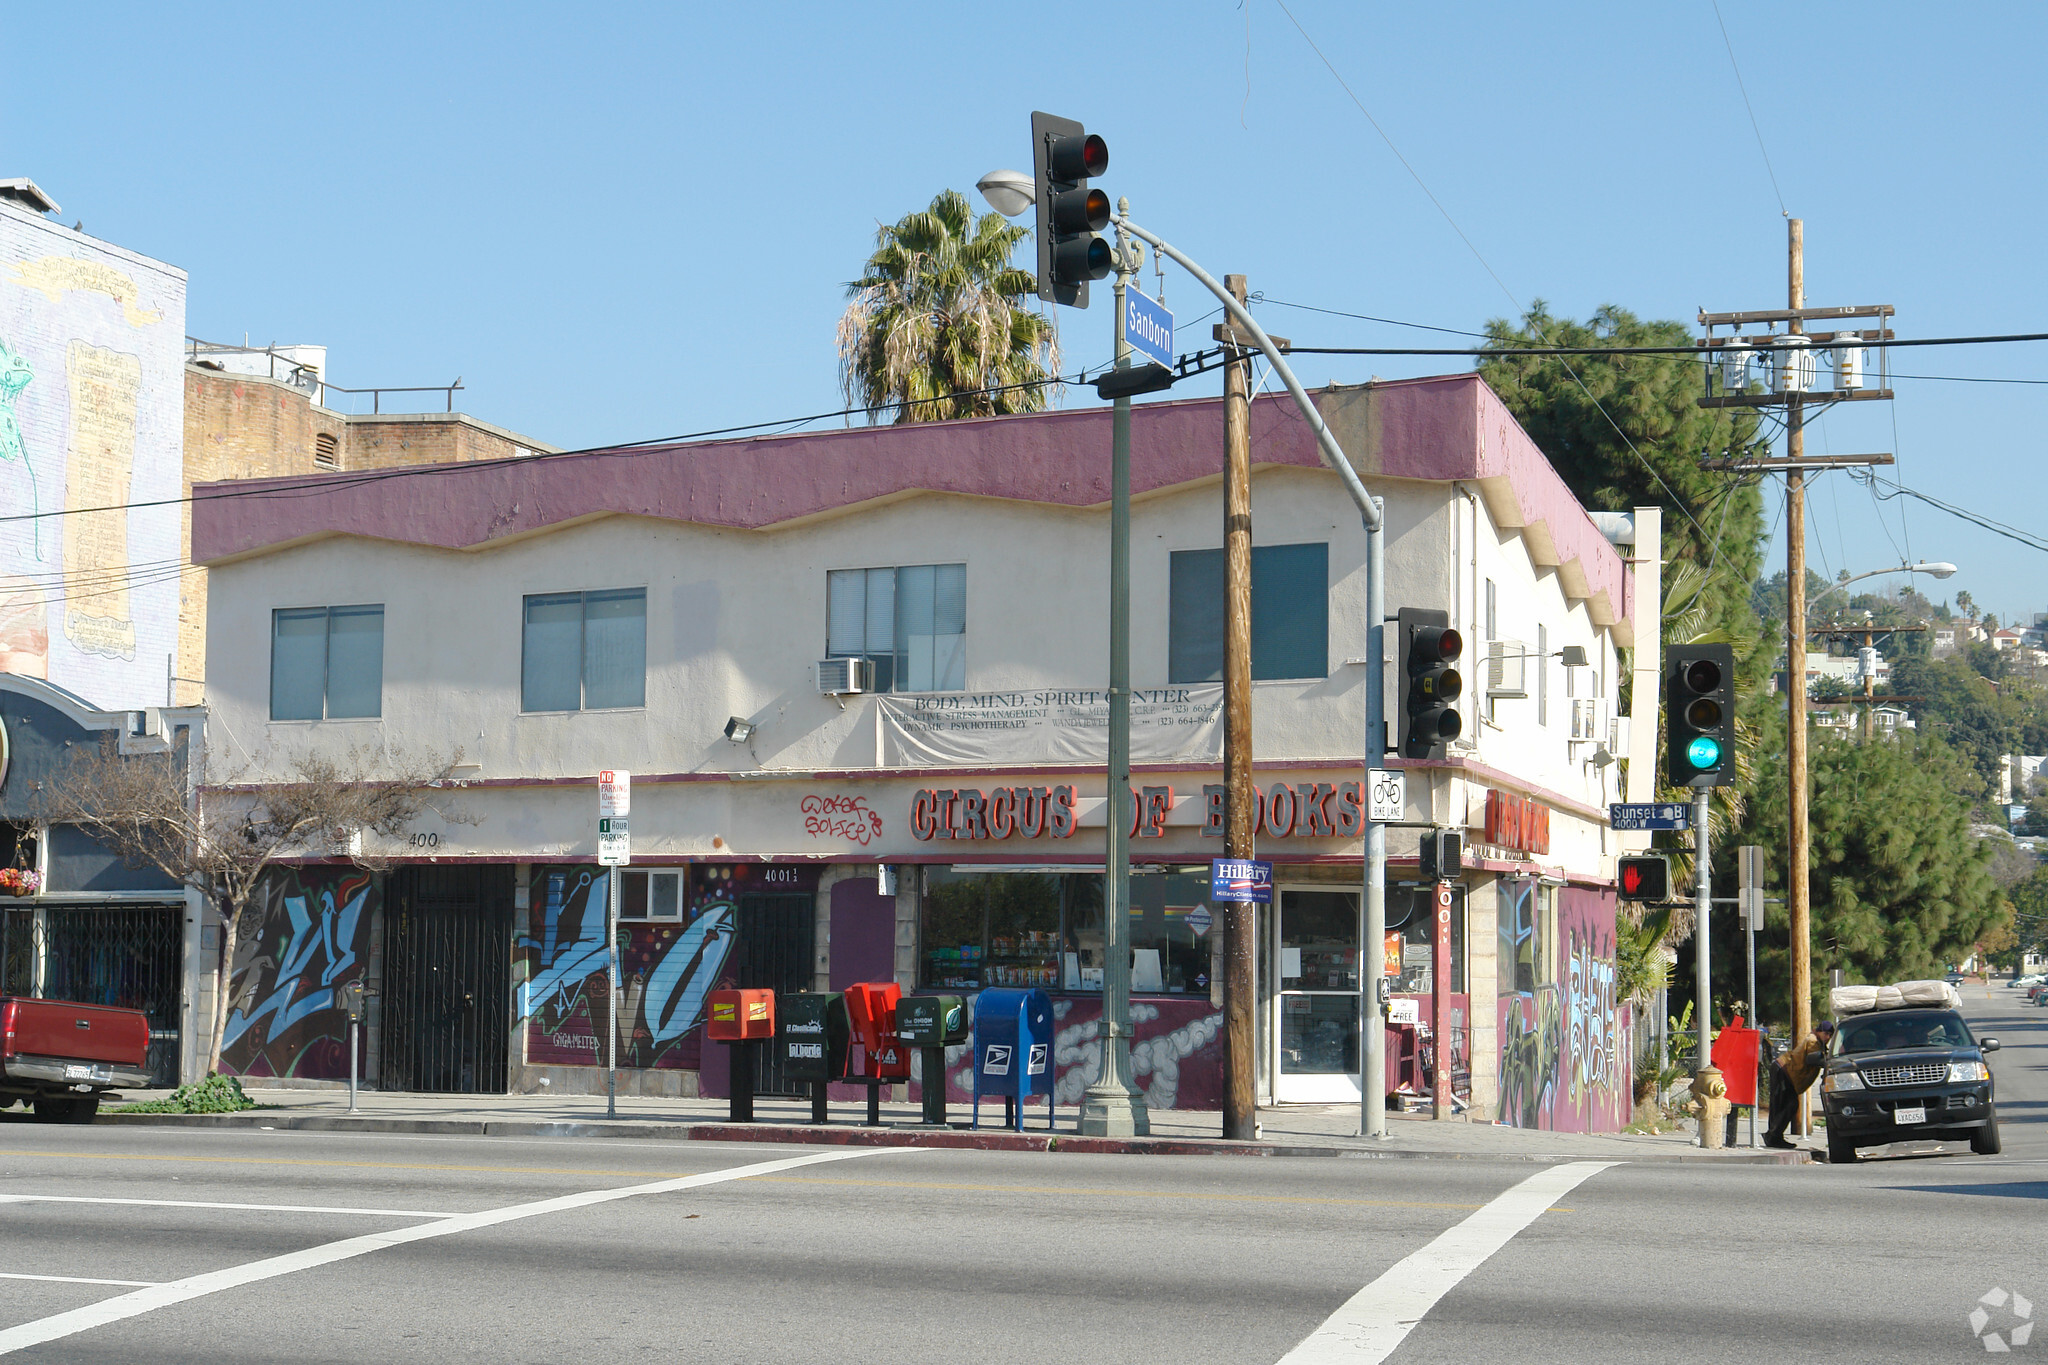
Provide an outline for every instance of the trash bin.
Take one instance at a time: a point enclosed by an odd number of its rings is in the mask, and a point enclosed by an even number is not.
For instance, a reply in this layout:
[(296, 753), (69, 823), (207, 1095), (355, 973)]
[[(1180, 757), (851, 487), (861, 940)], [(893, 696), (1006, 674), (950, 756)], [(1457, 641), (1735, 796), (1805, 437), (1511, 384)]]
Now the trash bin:
[(978, 1127), (978, 1105), (983, 1094), (1004, 1096), (1012, 1101), (1013, 1126), (1021, 1132), (1023, 1126), (1023, 1102), (1029, 1095), (1044, 1094), (1048, 1102), (1048, 1128), (1054, 1124), (1053, 1016), (1049, 997), (1042, 989), (989, 988), (982, 991), (976, 999), (973, 1032), (974, 1057), (972, 1126)]
[(922, 1053), (923, 1123), (935, 1126), (946, 1126), (945, 1063), (946, 1047), (969, 1041), (968, 1014), (964, 998), (956, 995), (906, 996), (897, 1004), (896, 1017), (897, 1035), (905, 1048), (916, 1048)]
[(846, 1075), (849, 1046), (849, 1025), (846, 1005), (840, 992), (823, 993), (799, 993), (783, 995), (778, 1002), (777, 1041), (786, 1081), (812, 1086), (812, 1122), (826, 1122), (827, 1084)]
[(761, 1041), (771, 1040), (775, 1034), (774, 991), (765, 989), (724, 989), (711, 992), (707, 997), (706, 1039), (728, 1044), (730, 1077), (729, 1118), (734, 1122), (753, 1121), (754, 1049)]

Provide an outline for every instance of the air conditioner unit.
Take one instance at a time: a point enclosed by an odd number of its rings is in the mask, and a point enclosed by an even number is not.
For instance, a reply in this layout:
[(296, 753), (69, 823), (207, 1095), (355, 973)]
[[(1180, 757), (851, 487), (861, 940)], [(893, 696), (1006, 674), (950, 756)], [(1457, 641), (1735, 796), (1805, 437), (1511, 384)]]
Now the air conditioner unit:
[(841, 657), (818, 660), (816, 671), (818, 692), (822, 695), (839, 696), (871, 693), (874, 689), (874, 663), (868, 658)]
[(1571, 724), (1570, 739), (1574, 741), (1605, 742), (1609, 737), (1605, 721), (1605, 704), (1603, 698), (1583, 698), (1571, 701)]
[(1487, 646), (1486, 675), (1486, 695), (1490, 698), (1527, 698), (1527, 661), (1529, 650), (1525, 642), (1510, 640), (1491, 640)]
[(1609, 718), (1606, 745), (1609, 752), (1617, 758), (1629, 758), (1631, 754), (1631, 745), (1632, 717), (1624, 715)]

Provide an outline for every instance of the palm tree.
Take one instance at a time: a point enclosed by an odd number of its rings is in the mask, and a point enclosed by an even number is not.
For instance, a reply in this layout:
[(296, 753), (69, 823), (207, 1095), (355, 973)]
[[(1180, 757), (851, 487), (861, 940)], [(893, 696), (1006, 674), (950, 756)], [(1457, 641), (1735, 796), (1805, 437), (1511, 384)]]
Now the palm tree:
[(947, 189), (927, 208), (878, 229), (876, 247), (859, 279), (846, 286), (851, 301), (836, 329), (842, 385), (849, 404), (868, 408), (869, 423), (933, 421), (1044, 410), (1060, 359), (1051, 316), (1025, 308), (1022, 301), (1037, 288), (1033, 273), (1010, 266), (1013, 249), (1030, 231), (991, 212), (976, 219), (964, 195)]

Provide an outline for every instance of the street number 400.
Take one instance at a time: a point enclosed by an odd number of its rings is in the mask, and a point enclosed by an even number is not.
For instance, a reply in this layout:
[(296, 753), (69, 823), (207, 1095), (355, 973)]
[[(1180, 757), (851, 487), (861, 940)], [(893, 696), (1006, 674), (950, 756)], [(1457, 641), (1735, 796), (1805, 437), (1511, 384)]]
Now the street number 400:
[(413, 833), (409, 839), (410, 846), (416, 848), (437, 848), (439, 844), (439, 837), (437, 832)]

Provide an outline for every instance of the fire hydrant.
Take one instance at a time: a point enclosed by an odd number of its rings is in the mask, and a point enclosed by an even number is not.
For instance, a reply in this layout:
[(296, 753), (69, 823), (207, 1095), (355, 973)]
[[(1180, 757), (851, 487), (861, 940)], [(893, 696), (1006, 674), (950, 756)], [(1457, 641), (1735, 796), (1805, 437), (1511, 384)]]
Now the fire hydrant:
[(1719, 1069), (1710, 1066), (1699, 1070), (1691, 1086), (1692, 1098), (1683, 1108), (1697, 1117), (1700, 1130), (1700, 1145), (1704, 1148), (1724, 1148), (1726, 1119), (1731, 1107), (1722, 1073)]

